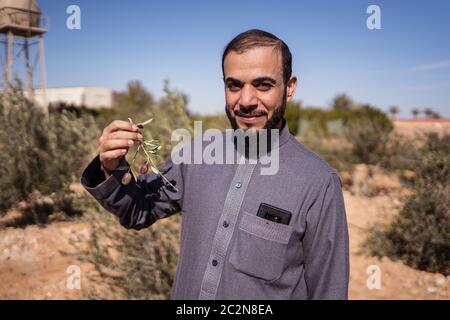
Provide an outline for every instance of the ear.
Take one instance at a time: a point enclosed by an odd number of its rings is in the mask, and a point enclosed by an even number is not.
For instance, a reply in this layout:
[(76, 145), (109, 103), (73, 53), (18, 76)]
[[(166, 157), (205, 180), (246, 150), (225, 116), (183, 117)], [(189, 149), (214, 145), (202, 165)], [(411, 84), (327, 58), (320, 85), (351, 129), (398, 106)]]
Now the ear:
[(291, 77), (287, 84), (287, 101), (293, 100), (292, 99), (295, 93), (297, 86), (298, 81), (296, 76), (291, 76)]

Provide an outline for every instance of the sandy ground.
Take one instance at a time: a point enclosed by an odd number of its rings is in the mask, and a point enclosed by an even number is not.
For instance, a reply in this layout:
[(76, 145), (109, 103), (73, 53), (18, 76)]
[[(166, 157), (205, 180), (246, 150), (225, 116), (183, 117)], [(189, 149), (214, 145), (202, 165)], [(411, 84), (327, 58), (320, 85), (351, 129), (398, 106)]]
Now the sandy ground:
[(445, 119), (420, 119), (398, 120), (394, 120), (395, 131), (400, 134), (411, 138), (416, 135), (420, 135), (426, 132), (434, 132), (440, 134), (450, 134), (450, 119), (443, 118)]
[(74, 248), (69, 242), (77, 237), (88, 239), (88, 224), (78, 223), (55, 223), (43, 228), (36, 226), (29, 226), (23, 229), (17, 228), (8, 228), (1, 231), (0, 250), (0, 299), (57, 299), (80, 298), (82, 293), (78, 290), (66, 290), (67, 269), (70, 265), (81, 264), (76, 258), (62, 255), (60, 251), (74, 252)]
[[(102, 295), (112, 298), (119, 298), (120, 296), (115, 289), (107, 285), (98, 274), (92, 264), (79, 261), (74, 254), (80, 249), (85, 249), (87, 241), (90, 236), (90, 225), (83, 222), (60, 222), (51, 224), (45, 227), (29, 226), (23, 229), (19, 228), (7, 228), (0, 231), (0, 299), (84, 299), (94, 292), (101, 291)], [(73, 272), (79, 268), (80, 277), (76, 276)], [(76, 285), (79, 278), (80, 286)]]
[[(63, 254), (61, 252), (74, 253), (80, 248), (84, 248), (91, 232), (88, 223), (79, 222), (60, 222), (51, 224), (45, 227), (31, 226), (24, 228), (4, 228), (0, 230), (0, 299), (72, 299), (89, 298), (92, 291), (101, 292), (101, 296), (106, 296), (113, 299), (122, 297), (119, 290), (111, 287), (100, 277), (90, 263), (78, 261), (75, 256)], [(351, 269), (349, 295), (351, 299), (449, 299), (450, 280), (441, 275), (424, 272), (413, 269), (400, 262), (394, 262), (386, 258), (380, 260), (357, 253), (366, 236), (368, 226), (377, 221), (386, 221), (394, 216), (400, 203), (386, 195), (372, 198), (356, 196), (345, 190), (344, 194), (349, 225), (351, 252)], [(366, 283), (369, 276), (366, 272), (370, 265), (377, 265), (381, 274), (380, 289), (369, 289)], [(71, 264), (80, 267), (80, 289), (75, 288), (69, 289), (67, 285)]]
[[(379, 196), (370, 198), (352, 195), (345, 190), (344, 194), (349, 227), (351, 259), (349, 295), (350, 299), (449, 299), (450, 277), (417, 270), (407, 266), (399, 261), (395, 262), (387, 258), (379, 259), (360, 254), (360, 247), (366, 238), (367, 228), (377, 222), (385, 222), (394, 217), (401, 205), (399, 201), (388, 196)], [(378, 266), (380, 273), (380, 288), (368, 288), (367, 283), (369, 276), (367, 268), (372, 265)]]

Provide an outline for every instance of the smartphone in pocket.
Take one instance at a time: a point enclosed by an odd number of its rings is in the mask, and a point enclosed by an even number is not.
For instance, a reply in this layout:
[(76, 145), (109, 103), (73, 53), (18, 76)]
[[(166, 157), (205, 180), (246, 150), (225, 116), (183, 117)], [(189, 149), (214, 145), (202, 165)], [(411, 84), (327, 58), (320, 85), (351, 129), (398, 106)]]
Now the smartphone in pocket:
[(265, 203), (261, 203), (258, 210), (257, 216), (267, 220), (282, 224), (289, 225), (291, 218), (292, 214), (288, 211), (271, 205)]

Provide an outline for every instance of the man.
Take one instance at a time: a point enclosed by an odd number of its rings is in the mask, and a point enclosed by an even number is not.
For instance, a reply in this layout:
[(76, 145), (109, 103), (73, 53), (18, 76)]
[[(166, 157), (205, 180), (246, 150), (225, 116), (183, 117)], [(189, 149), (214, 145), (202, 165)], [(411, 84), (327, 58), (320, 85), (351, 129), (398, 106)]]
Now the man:
[(278, 142), (272, 152), (279, 156), (279, 168), (276, 174), (262, 176), (257, 169), (261, 164), (176, 164), (169, 159), (162, 170), (175, 187), (164, 184), (161, 178), (152, 173), (143, 175), (128, 185), (122, 185), (120, 181), (125, 172), (116, 168), (128, 164), (123, 158), (133, 141), (142, 139), (135, 127), (124, 121), (115, 121), (105, 128), (99, 140), (99, 154), (84, 170), (81, 181), (84, 186), (105, 208), (118, 216), (121, 224), (127, 228), (141, 229), (150, 226), (158, 220), (182, 211), (181, 249), (171, 297), (175, 299), (347, 299), (349, 270), (348, 249), (348, 232), (340, 179), (332, 168), (292, 136), (283, 117), (287, 101), (293, 98), (298, 79), (291, 75), (291, 54), (286, 44), (272, 34), (258, 30), (250, 30), (239, 35), (228, 44), (223, 54), (222, 63), (226, 101), (226, 112), (233, 128), (258, 132), (279, 130)]

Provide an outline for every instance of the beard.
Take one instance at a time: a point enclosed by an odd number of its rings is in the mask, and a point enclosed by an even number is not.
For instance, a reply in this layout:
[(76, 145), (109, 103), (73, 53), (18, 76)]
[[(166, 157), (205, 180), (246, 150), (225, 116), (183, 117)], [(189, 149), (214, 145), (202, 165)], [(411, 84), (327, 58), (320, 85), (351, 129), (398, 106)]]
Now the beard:
[[(285, 89), (281, 105), (275, 108), (274, 112), (271, 118), (269, 118), (263, 128), (264, 129), (269, 129), (267, 130), (279, 128), (284, 117), (285, 112), (287, 103), (287, 93)], [(233, 116), (227, 107), (226, 105), (225, 108), (226, 114), (230, 122), (232, 128), (235, 130), (239, 129), (235, 116)]]
[[(280, 128), (280, 132), (285, 124), (284, 116), (286, 108), (287, 102), (287, 94), (285, 89), (281, 105), (275, 108), (274, 112), (271, 118), (269, 118), (263, 128), (263, 129), (267, 129), (266, 152), (270, 153), (272, 148), (271, 143), (271, 134), (272, 129), (276, 129)], [(236, 119), (225, 105), (225, 110), (233, 130), (238, 130), (239, 128)], [(248, 137), (246, 137), (245, 144), (245, 157), (248, 158), (250, 148), (249, 143)], [(259, 134), (257, 134), (257, 155), (258, 157), (262, 155), (262, 151), (259, 147)], [(234, 143), (236, 148), (236, 138), (234, 138)]]

